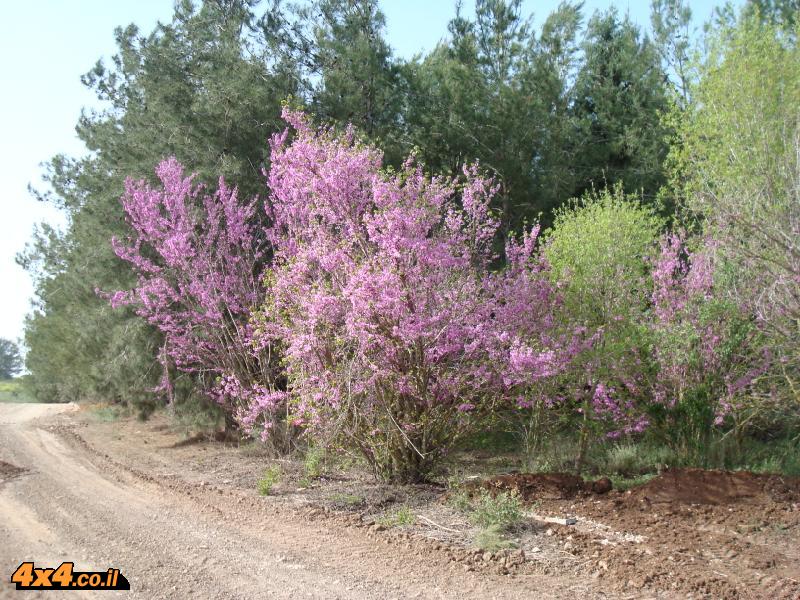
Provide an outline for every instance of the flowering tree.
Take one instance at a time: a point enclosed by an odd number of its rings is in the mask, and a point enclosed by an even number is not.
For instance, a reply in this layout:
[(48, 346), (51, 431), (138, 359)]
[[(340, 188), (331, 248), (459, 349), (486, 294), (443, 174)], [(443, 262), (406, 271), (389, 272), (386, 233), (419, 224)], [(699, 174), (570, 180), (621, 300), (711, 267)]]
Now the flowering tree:
[(724, 276), (715, 256), (716, 243), (710, 240), (699, 252), (688, 252), (682, 236), (670, 233), (661, 240), (661, 251), (652, 273), (654, 285), (650, 326), (654, 337), (654, 357), (657, 367), (653, 398), (657, 432), (684, 454), (700, 453), (706, 445), (713, 426), (722, 426), (727, 417), (736, 422), (747, 407), (748, 394), (770, 367), (772, 357), (768, 347), (763, 345), (761, 332), (737, 305), (720, 297), (714, 282)]
[[(706, 234), (719, 242), (715, 251), (736, 273), (720, 293), (755, 317), (774, 356), (771, 377), (782, 399), (784, 419), (800, 410), (800, 211), (800, 120), (797, 109), (800, 99), (800, 52), (794, 20), (789, 24), (763, 18), (768, 11), (742, 10), (737, 18), (709, 36), (709, 54), (700, 66), (701, 77), (692, 93), (697, 102), (676, 121), (679, 141), (670, 152), (677, 188), (682, 190), (686, 206), (700, 215)], [(747, 3), (750, 9), (756, 6), (764, 3)]]
[[(465, 169), (462, 183), (442, 178), (429, 179), (410, 159), (399, 173), (382, 172), (380, 152), (357, 141), (352, 130), (339, 137), (329, 130), (314, 131), (300, 113), (284, 113), (296, 132), (291, 144), (287, 133), (273, 138), (268, 209), (274, 224), (268, 235), (275, 252), (261, 328), (262, 336), (284, 340), (289, 384), (296, 419), (320, 435), (335, 436), (361, 452), (381, 477), (402, 481), (422, 480), (438, 458), (510, 389), (551, 374), (557, 361), (537, 336), (549, 313), (549, 285), (541, 279), (527, 278), (535, 236), (511, 247), (514, 273), (490, 274), (489, 267), (497, 257), (492, 249), (498, 223), (487, 208), (496, 188), (473, 168)], [(517, 357), (510, 380), (502, 379), (512, 355)]]
[(255, 344), (249, 319), (252, 311), (263, 301), (264, 293), (259, 281), (264, 260), (264, 244), (257, 236), (254, 201), (240, 202), (235, 188), (231, 189), (220, 178), (218, 190), (212, 195), (186, 175), (177, 160), (170, 158), (159, 164), (155, 171), (161, 185), (155, 188), (143, 181), (127, 180), (122, 205), (133, 234), (127, 241), (113, 240), (114, 253), (131, 264), (138, 275), (136, 288), (107, 295), (114, 306), (133, 305), (138, 313), (162, 332), (165, 340), (162, 355), (164, 374), (160, 390), (172, 399), (172, 386), (169, 376), (169, 365), (196, 375), (209, 395), (224, 406), (229, 417), (241, 416), (246, 427), (255, 425), (239, 412), (244, 405), (258, 404), (273, 423), (283, 395), (276, 391), (277, 361), (271, 345)]

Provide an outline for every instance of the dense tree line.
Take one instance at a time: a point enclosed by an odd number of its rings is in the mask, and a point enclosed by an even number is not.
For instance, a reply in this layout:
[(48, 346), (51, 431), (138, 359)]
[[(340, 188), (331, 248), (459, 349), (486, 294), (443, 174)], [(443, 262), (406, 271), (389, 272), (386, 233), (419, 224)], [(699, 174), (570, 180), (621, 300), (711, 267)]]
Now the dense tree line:
[[(36, 303), (26, 325), (27, 365), (34, 394), (44, 401), (99, 400), (132, 405), (146, 412), (166, 396), (175, 410), (218, 410), (252, 430), (256, 417), (268, 412), (270, 427), (287, 421), (274, 416), (293, 377), (275, 374), (273, 349), (292, 355), (290, 328), (283, 339), (248, 329), (271, 314), (268, 286), (247, 294), (202, 274), (209, 263), (222, 273), (234, 255), (241, 282), (265, 277), (267, 265), (287, 252), (274, 200), (289, 202), (311, 183), (297, 181), (295, 192), (277, 192), (273, 160), (284, 142), (272, 137), (285, 129), (285, 103), (326, 127), (319, 140), (344, 138), (343, 155), (362, 144), (379, 149), (380, 165), (351, 180), (353, 189), (369, 189), (380, 172), (396, 178), (397, 195), (418, 176), (421, 190), (427, 180), (406, 162), (409, 155), (430, 174), (446, 176), (460, 198), (459, 181), (492, 181), (484, 218), (493, 223), (492, 248), (481, 249), (484, 270), (506, 269), (480, 293), (497, 293), (513, 273), (518, 237), (537, 221), (544, 227), (542, 263), (530, 272), (548, 272), (539, 289), (560, 290), (545, 321), (570, 324), (547, 339), (560, 358), (545, 392), (538, 377), (502, 385), (521, 391), (516, 426), (534, 448), (551, 416), (531, 395), (571, 398), (564, 410), (580, 415), (578, 469), (593, 435), (638, 434), (650, 423), (690, 428), (674, 445), (699, 443), (721, 418), (756, 423), (769, 403), (735, 404), (730, 389), (773, 400), (797, 382), (796, 172), (791, 162), (797, 126), (786, 106), (797, 105), (796, 15), (791, 1), (750, 1), (739, 12), (728, 6), (718, 10), (700, 46), (690, 40), (691, 13), (681, 0), (653, 1), (651, 35), (613, 8), (587, 16), (579, 2), (563, 2), (536, 30), (521, 12), (521, 0), (477, 0), (473, 19), (456, 10), (443, 41), (428, 53), (406, 61), (395, 57), (385, 38), (385, 22), (377, 0), (317, 0), (297, 6), (242, 0), (178, 2), (172, 21), (145, 35), (133, 25), (116, 30), (118, 52), (110, 66), (99, 63), (82, 78), (106, 109), (83, 114), (76, 130), (91, 153), (83, 157), (55, 156), (48, 165), (44, 200), (58, 204), (70, 218), (63, 234), (42, 226), (21, 259), (36, 280)], [(210, 244), (226, 221), (200, 199), (221, 179), (235, 187), (208, 193), (229, 202), (256, 200), (239, 228), (250, 233), (189, 266), (175, 251), (174, 240), (144, 218), (163, 210), (191, 249)], [(720, 284), (738, 265), (777, 282), (769, 287), (779, 309), (755, 292), (767, 284), (756, 279)], [(727, 80), (757, 81), (766, 71), (776, 95), (725, 87)], [(731, 293), (714, 305), (717, 313), (696, 312), (711, 289), (710, 278)], [(368, 254), (374, 231), (357, 248), (366, 255), (337, 279), (388, 259)], [(223, 289), (227, 315), (208, 314), (203, 302)], [(638, 410), (643, 401), (661, 394), (689, 402)], [(511, 372), (534, 359), (518, 343), (509, 356)], [(737, 142), (737, 125), (753, 118), (752, 141)], [(693, 336), (718, 340), (704, 349), (680, 346)], [(748, 311), (766, 325), (750, 330), (735, 310)], [(772, 356), (763, 357), (761, 335), (777, 341)], [(461, 424), (472, 408), (448, 414), (446, 422)], [(447, 379), (467, 376), (433, 361)], [(746, 340), (743, 353), (732, 356), (731, 339)], [(322, 385), (319, 372), (312, 383), (293, 381), (300, 390)], [(440, 276), (435, 269), (420, 279), (419, 290)], [(308, 318), (277, 311), (271, 321)], [(225, 400), (236, 393), (251, 403), (250, 408)], [(741, 144), (735, 169), (725, 153)], [(698, 302), (681, 303), (674, 292), (681, 289)], [(206, 185), (193, 190), (188, 201), (181, 191), (187, 185)], [(185, 184), (180, 165), (196, 175)], [(241, 352), (231, 352), (226, 340), (235, 339)], [(443, 235), (431, 223), (428, 238)], [(366, 443), (363, 429), (350, 434)], [(677, 326), (695, 328), (676, 336)], [(494, 321), (500, 309), (485, 309)], [(506, 296), (497, 307), (515, 304)], [(712, 331), (715, 318), (726, 326)]]

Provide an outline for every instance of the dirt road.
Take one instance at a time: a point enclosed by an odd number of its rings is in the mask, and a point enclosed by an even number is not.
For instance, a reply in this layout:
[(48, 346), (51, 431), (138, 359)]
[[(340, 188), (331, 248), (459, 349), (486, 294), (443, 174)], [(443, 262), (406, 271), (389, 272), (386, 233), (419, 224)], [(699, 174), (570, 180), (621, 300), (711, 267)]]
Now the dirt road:
[(63, 561), (75, 561), (77, 570), (103, 571), (118, 567), (131, 583), (131, 592), (46, 592), (40, 597), (222, 598), (372, 598), (586, 598), (613, 597), (580, 582), (533, 574), (507, 576), (465, 571), (462, 565), (449, 561), (445, 553), (422, 553), (410, 543), (406, 547), (379, 539), (367, 527), (331, 526), (330, 522), (310, 521), (297, 512), (265, 506), (257, 496), (206, 486), (189, 485), (176, 476), (173, 480), (150, 477), (130, 462), (130, 456), (104, 454), (105, 448), (94, 448), (76, 436), (63, 435), (63, 424), (70, 422), (75, 405), (0, 404), (0, 597), (38, 597), (35, 592), (15, 590), (8, 578), (21, 561), (32, 560), (39, 566), (56, 567)]

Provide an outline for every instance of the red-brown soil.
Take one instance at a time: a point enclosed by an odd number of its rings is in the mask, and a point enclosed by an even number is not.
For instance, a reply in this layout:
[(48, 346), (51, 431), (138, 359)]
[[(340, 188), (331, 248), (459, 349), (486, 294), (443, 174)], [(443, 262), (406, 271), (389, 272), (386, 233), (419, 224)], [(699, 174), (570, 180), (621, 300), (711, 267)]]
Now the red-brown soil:
[(745, 472), (731, 472), (695, 469), (670, 469), (636, 490), (636, 496), (655, 503), (670, 502), (686, 504), (702, 504), (719, 505), (739, 503), (760, 504), (771, 501), (800, 502), (800, 478), (783, 477), (778, 475), (756, 474)]
[(493, 492), (503, 491), (514, 492), (525, 502), (532, 502), (542, 499), (570, 499), (579, 495), (608, 493), (612, 488), (611, 481), (606, 478), (602, 478), (595, 481), (585, 481), (582, 477), (571, 474), (559, 473), (527, 473), (523, 474), (515, 474), (501, 475), (490, 478), (473, 487), (480, 487)]

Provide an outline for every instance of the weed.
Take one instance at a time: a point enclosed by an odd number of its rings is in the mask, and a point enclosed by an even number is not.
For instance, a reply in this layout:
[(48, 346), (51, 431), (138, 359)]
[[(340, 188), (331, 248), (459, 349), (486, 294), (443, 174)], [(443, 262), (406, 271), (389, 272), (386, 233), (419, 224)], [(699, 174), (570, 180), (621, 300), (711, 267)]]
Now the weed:
[(337, 493), (331, 496), (331, 501), (336, 504), (351, 507), (360, 506), (365, 502), (365, 498), (361, 496), (352, 494)]
[(390, 527), (413, 525), (416, 521), (416, 517), (407, 505), (403, 505), (394, 512), (378, 520), (378, 522), (385, 526)]
[(448, 500), (448, 504), (454, 509), (463, 513), (467, 513), (471, 511), (471, 500), (469, 495), (463, 487), (464, 481), (463, 473), (454, 473), (448, 476), (446, 484), (450, 492)]
[(282, 469), (278, 466), (271, 466), (265, 469), (263, 477), (258, 482), (257, 488), (260, 495), (265, 496), (270, 494), (274, 486), (280, 479), (282, 475)]
[(309, 448), (306, 453), (304, 460), (304, 480), (311, 480), (319, 478), (322, 475), (324, 466), (325, 452), (324, 448), (314, 446)]
[(174, 428), (187, 436), (197, 433), (210, 433), (218, 430), (224, 422), (223, 410), (220, 406), (194, 398), (174, 403), (171, 409)]
[(571, 437), (556, 435), (536, 453), (523, 456), (521, 465), (524, 471), (531, 472), (559, 472), (570, 471), (574, 468), (576, 442)]
[(516, 524), (522, 519), (522, 508), (519, 496), (516, 492), (501, 492), (493, 496), (486, 490), (481, 490), (480, 494), (472, 508), (470, 519), (476, 526), (485, 529), (496, 526), (503, 530)]
[(512, 541), (504, 537), (504, 528), (498, 525), (492, 525), (480, 531), (475, 538), (475, 545), (482, 550), (490, 552), (496, 552), (505, 549), (514, 548), (518, 545)]
[(633, 444), (619, 444), (611, 448), (607, 454), (607, 468), (610, 472), (625, 475), (630, 475), (638, 472), (640, 465), (639, 447)]
[(640, 486), (645, 484), (656, 476), (653, 472), (648, 474), (640, 475), (629, 477), (618, 477), (612, 475), (611, 479), (615, 490), (623, 491)]
[(115, 422), (123, 416), (124, 411), (120, 406), (105, 404), (98, 404), (90, 407), (90, 413), (95, 420), (106, 422)]
[(639, 475), (658, 472), (666, 466), (675, 465), (678, 461), (673, 451), (665, 446), (653, 446), (645, 444), (617, 444), (607, 451), (605, 462), (605, 471), (623, 476), (627, 478), (634, 478)]
[(270, 455), (264, 444), (257, 440), (247, 439), (241, 441), (239, 445), (239, 451), (244, 457), (253, 458), (266, 458)]
[(467, 513), (471, 511), (472, 507), (471, 501), (469, 495), (462, 489), (451, 494), (448, 501), (449, 505), (456, 510), (463, 513)]

